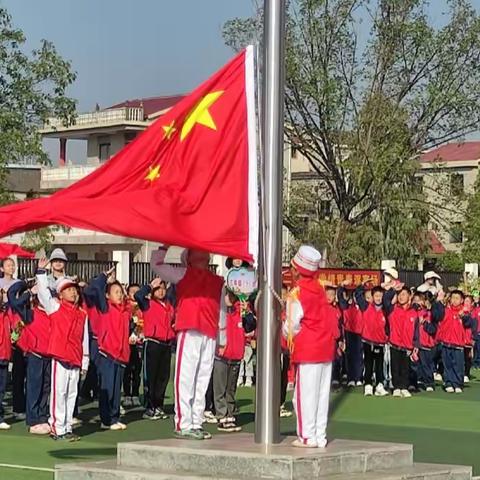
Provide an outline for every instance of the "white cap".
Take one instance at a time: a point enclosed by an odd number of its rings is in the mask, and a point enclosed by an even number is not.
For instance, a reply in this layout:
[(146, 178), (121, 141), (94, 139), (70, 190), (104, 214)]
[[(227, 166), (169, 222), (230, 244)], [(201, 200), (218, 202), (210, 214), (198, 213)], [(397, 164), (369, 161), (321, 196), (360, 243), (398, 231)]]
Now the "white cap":
[(296, 254), (292, 260), (292, 264), (299, 272), (301, 274), (305, 276), (312, 276), (318, 271), (321, 259), (322, 258), (320, 252), (313, 247), (306, 245), (302, 245), (299, 249)]
[(388, 268), (383, 271), (384, 275), (387, 275), (396, 280), (398, 280), (399, 276), (398, 272), (395, 268), (391, 267), (392, 268)]
[(436, 272), (432, 271), (429, 271), (424, 274), (424, 280), (426, 281), (432, 279), (436, 279), (440, 280), (441, 278)]
[(57, 281), (56, 288), (56, 290), (59, 295), (64, 289), (69, 287), (72, 286), (77, 286), (76, 282), (70, 278), (66, 277), (65, 277)]
[(52, 252), (50, 256), (49, 261), (51, 262), (55, 260), (61, 260), (65, 262), (68, 262), (68, 260), (62, 248), (55, 248)]

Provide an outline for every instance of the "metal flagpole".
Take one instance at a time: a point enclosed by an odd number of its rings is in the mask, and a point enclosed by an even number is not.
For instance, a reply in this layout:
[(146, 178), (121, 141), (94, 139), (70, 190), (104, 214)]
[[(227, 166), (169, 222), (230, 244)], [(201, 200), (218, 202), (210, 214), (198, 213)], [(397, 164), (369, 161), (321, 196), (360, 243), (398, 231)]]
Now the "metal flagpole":
[(263, 257), (264, 261), (262, 266), (260, 310), (259, 315), (257, 360), (255, 442), (266, 446), (280, 442), (279, 416), (280, 400), (280, 341), (279, 337), (280, 317), (280, 305), (273, 292), (281, 292), (282, 230), (282, 209), (283, 161), (284, 139), (283, 133), (284, 111), (284, 74), (285, 0), (264, 0), (263, 89), (262, 93), (263, 113), (262, 124), (263, 166), (262, 177)]

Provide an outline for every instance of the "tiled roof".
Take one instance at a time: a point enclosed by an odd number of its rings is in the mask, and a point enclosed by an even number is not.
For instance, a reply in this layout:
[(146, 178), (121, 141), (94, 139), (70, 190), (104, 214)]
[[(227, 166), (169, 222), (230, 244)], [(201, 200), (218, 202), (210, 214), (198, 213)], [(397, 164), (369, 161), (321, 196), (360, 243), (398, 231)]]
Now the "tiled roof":
[(449, 143), (425, 153), (421, 155), (420, 160), (422, 162), (438, 162), (438, 163), (450, 161), (455, 161), (476, 160), (480, 159), (480, 141), (467, 141), (469, 142), (457, 143)]
[(157, 112), (170, 108), (181, 100), (185, 95), (174, 95), (172, 96), (164, 96), (144, 98), (129, 100), (111, 106), (106, 109), (109, 109), (127, 107), (139, 107), (143, 105), (145, 117)]

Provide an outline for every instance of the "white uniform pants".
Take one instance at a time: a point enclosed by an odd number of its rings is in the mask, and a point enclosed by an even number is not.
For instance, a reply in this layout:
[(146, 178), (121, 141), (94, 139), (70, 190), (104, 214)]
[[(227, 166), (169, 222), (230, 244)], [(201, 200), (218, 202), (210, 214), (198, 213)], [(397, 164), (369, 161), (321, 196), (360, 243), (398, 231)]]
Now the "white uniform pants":
[(204, 420), (205, 398), (212, 372), (214, 360), (216, 341), (194, 330), (179, 332), (177, 342), (175, 379), (174, 383), (175, 393), (175, 430), (181, 430), (196, 429), (201, 428)]
[(297, 436), (304, 444), (313, 445), (323, 448), (327, 445), (326, 431), (328, 416), (329, 398), (332, 370), (332, 363), (317, 363), (309, 364), (305, 363), (296, 365), (296, 382), (294, 394), (293, 403), (297, 418)]
[(50, 414), (49, 423), (54, 434), (59, 436), (67, 433), (72, 432), (72, 421), (77, 395), (80, 372), (80, 368), (71, 367), (67, 368), (58, 361), (52, 358), (51, 381), (50, 404)]

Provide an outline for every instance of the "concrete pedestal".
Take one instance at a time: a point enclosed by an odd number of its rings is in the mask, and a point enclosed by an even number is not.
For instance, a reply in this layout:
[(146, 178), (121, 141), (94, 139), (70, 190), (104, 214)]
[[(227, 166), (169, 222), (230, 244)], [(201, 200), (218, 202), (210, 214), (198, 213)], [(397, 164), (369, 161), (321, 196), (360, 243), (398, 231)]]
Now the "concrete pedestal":
[(307, 480), (319, 478), (329, 480), (364, 480), (371, 479), (406, 480), (471, 480), (472, 471), (470, 467), (418, 464), (413, 463), (413, 449), (411, 445), (341, 440), (333, 440), (325, 450), (291, 448), (292, 437), (285, 438), (281, 444), (273, 446), (268, 449), (254, 443), (252, 434), (233, 434), (229, 435), (216, 435), (212, 440), (199, 442), (174, 439), (128, 443), (120, 443), (116, 460), (78, 464), (65, 464), (56, 466), (55, 480), (193, 480), (213, 478), (219, 480), (257, 480), (264, 479)]

